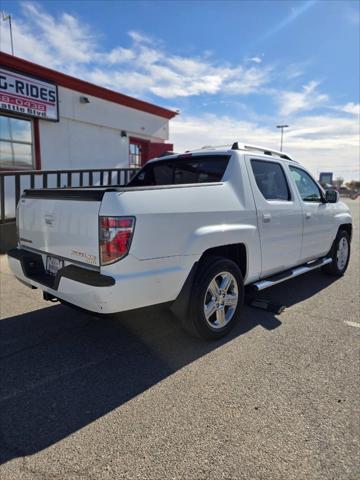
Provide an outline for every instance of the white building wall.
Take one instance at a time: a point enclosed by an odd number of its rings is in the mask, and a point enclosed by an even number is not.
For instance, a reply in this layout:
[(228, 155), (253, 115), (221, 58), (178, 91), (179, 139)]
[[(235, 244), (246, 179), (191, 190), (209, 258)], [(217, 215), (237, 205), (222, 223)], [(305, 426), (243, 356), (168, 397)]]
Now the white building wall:
[[(61, 87), (59, 87), (59, 122), (39, 121), (42, 169), (91, 168), (128, 167), (128, 138), (132, 136), (156, 142), (165, 142), (169, 136), (169, 120), (162, 117), (127, 107)], [(80, 103), (80, 96), (86, 96), (91, 103)], [(127, 138), (121, 137), (121, 130), (127, 131)]]

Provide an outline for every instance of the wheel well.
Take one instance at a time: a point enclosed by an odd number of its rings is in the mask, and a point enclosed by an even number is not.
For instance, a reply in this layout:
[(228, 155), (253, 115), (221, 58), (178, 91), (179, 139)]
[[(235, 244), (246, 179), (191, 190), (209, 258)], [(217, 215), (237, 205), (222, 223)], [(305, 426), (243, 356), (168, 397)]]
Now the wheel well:
[(210, 256), (219, 256), (227, 258), (235, 262), (239, 267), (241, 271), (243, 278), (245, 278), (247, 271), (247, 255), (246, 248), (244, 244), (231, 244), (229, 245), (219, 246), (206, 250), (201, 257), (200, 262)]
[(198, 262), (194, 264), (178, 296), (172, 305), (171, 309), (177, 316), (182, 317), (188, 313), (188, 309), (191, 296), (193, 283), (199, 267), (201, 267), (202, 262), (211, 256), (221, 256), (233, 260), (240, 268), (243, 278), (245, 278), (247, 271), (247, 256), (245, 244), (230, 244), (209, 249), (204, 252)]
[(346, 231), (348, 234), (351, 241), (352, 233), (352, 224), (343, 224), (339, 226), (338, 232), (340, 232), (342, 230)]

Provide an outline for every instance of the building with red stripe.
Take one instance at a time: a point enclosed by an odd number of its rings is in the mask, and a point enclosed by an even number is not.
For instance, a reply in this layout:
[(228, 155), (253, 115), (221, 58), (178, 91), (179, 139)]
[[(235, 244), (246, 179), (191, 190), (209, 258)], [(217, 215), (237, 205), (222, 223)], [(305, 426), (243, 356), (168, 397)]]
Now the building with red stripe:
[(5, 53), (0, 53), (0, 170), (51, 169), (79, 169), (141, 166), (148, 160), (173, 149), (172, 144), (167, 143), (169, 136), (169, 120), (175, 116), (176, 112), (93, 84)]

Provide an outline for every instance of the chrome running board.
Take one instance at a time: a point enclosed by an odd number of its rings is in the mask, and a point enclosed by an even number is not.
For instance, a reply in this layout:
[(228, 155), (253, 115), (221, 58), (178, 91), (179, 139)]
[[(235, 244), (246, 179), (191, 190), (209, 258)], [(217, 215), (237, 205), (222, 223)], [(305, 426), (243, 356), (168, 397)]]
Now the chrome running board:
[(286, 271), (258, 281), (251, 285), (256, 291), (260, 291), (270, 287), (309, 272), (316, 269), (320, 268), (325, 265), (332, 263), (332, 258), (322, 258), (294, 268)]

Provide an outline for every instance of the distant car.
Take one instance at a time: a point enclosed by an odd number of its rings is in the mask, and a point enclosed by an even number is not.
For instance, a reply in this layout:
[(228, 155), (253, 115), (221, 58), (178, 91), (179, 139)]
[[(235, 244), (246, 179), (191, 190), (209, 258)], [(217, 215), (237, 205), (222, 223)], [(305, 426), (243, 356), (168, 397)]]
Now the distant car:
[(346, 197), (350, 197), (351, 193), (352, 193), (351, 189), (343, 185), (338, 188), (338, 191), (340, 195)]
[(338, 201), (338, 192), (323, 190), (307, 170), (285, 153), (259, 147), (236, 144), (228, 148), (208, 148), (183, 154), (166, 156), (147, 163), (125, 188), (61, 189), (25, 190), (18, 205), (17, 221), (19, 237), (19, 246), (8, 253), (10, 267), (17, 278), (32, 287), (43, 289), (46, 300), (59, 300), (99, 314), (119, 312), (162, 303), (172, 304), (189, 331), (204, 338), (218, 338), (226, 334), (238, 321), (244, 298), (244, 286), (248, 285), (258, 291), (321, 267), (328, 273), (339, 276), (344, 274), (349, 262), (352, 221), (348, 206)]

